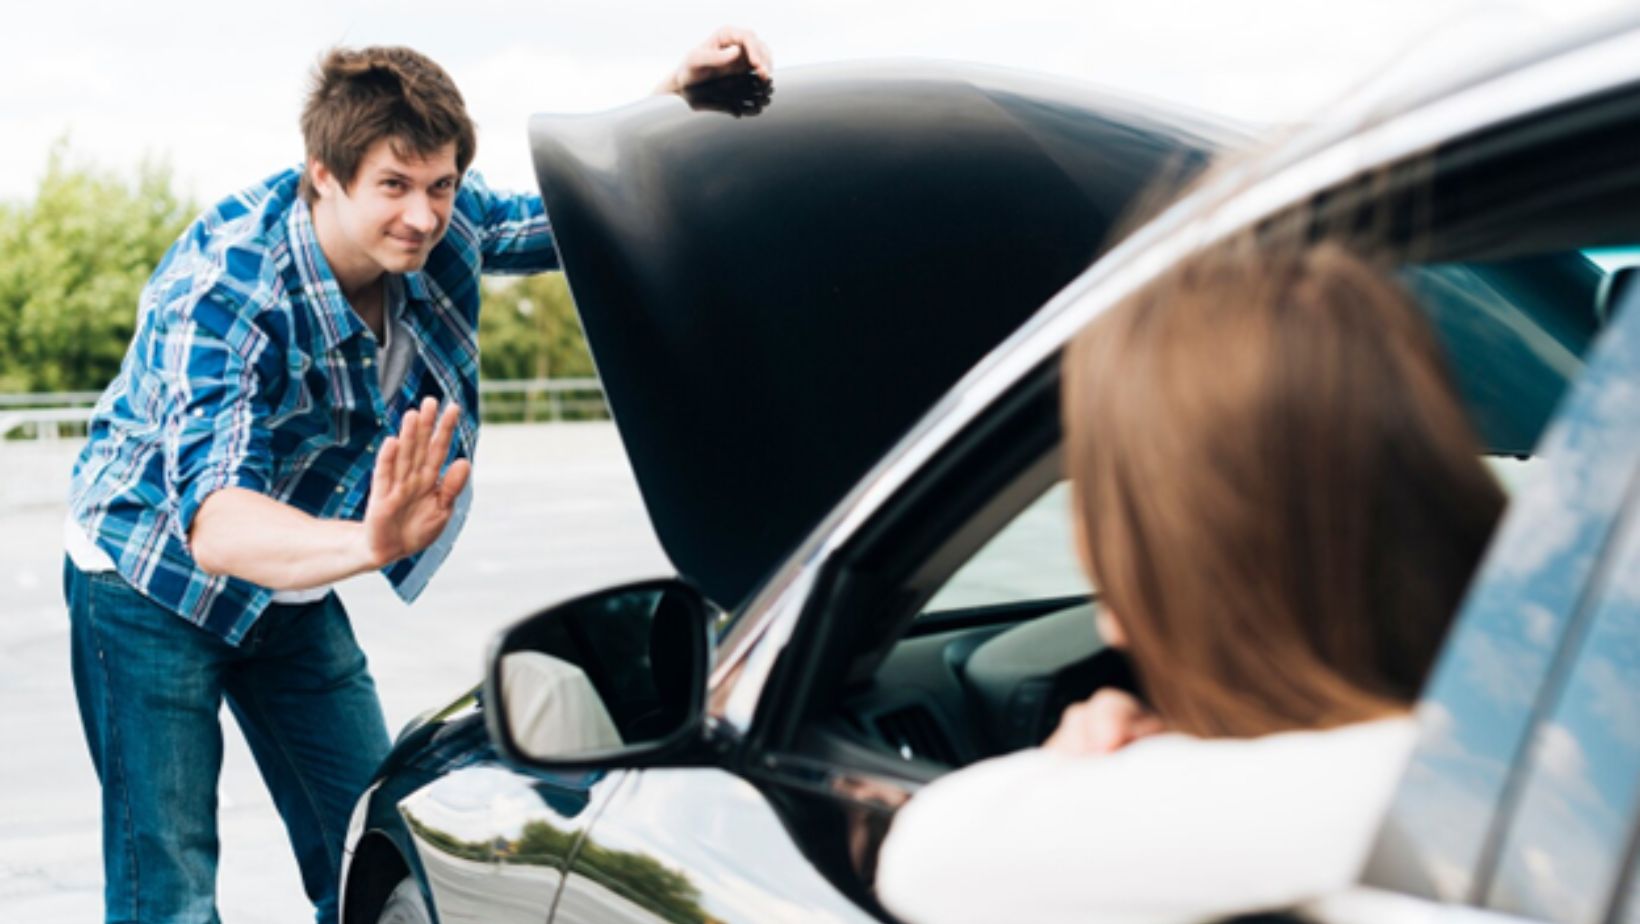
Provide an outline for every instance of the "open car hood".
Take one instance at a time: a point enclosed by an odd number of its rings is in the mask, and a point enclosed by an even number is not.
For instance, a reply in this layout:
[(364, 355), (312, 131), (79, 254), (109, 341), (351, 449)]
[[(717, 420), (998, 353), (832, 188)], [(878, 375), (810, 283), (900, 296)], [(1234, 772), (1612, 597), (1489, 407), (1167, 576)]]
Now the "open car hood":
[(529, 127), (537, 174), (567, 277), (615, 420), (658, 537), (677, 569), (721, 605), (735, 608), (948, 387), (1106, 249), (1113, 227), (1164, 166), (1186, 174), (1202, 166), (1223, 130), (1132, 103), (1008, 72), (933, 63), (806, 68), (780, 74), (769, 100), (751, 79), (721, 82), (690, 102), (668, 95), (595, 116), (536, 116)]

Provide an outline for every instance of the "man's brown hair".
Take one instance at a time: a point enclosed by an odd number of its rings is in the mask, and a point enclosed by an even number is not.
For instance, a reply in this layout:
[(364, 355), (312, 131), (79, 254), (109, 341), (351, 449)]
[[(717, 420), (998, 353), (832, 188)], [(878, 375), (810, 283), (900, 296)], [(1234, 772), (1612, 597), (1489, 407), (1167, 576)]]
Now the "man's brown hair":
[(1415, 698), (1503, 506), (1503, 494), (1478, 457), (1479, 444), (1451, 387), (1437, 343), (1424, 318), (1389, 277), (1336, 244), (1279, 252), (1240, 240), (1191, 258), (1094, 321), (1067, 349), (1063, 365), (1066, 455), (1084, 547), (1103, 602), (1119, 620), (1146, 694), (1169, 727), (1196, 735), (1244, 737), (1300, 728), (1326, 728), (1405, 710)]
[[(430, 156), (453, 141), (458, 175), (465, 173), (476, 152), (476, 133), (461, 96), (452, 79), (439, 65), (420, 53), (406, 47), (369, 47), (360, 49), (335, 48), (326, 53), (316, 66), (301, 122), (307, 156), (324, 164), (345, 188), (350, 187), (365, 153), (379, 140), (387, 138), (395, 154), (401, 158)], [(303, 174), (300, 194), (311, 204), (317, 195), (310, 176)]]

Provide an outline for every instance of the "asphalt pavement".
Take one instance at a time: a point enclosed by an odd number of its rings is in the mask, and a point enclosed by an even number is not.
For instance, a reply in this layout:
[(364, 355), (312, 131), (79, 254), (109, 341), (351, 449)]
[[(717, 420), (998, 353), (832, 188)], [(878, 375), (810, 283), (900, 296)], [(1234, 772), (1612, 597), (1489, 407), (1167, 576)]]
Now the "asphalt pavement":
[[(402, 604), (378, 575), (355, 577), (340, 588), (380, 690), (391, 732), (424, 709), (449, 701), (478, 680), (485, 643), (497, 629), (554, 601), (625, 580), (672, 572), (653, 535), (614, 428), (606, 423), (486, 427), (475, 468), (475, 503), (464, 534), (444, 568), (413, 607)], [(102, 910), (98, 788), (79, 728), (68, 668), (68, 625), (60, 594), (61, 540), (67, 473), (79, 444), (65, 443), (0, 443), (0, 921), (81, 922), (100, 920)], [(278, 817), (231, 717), (223, 711), (228, 747), (219, 791), (221, 842), (218, 900), (227, 924), (311, 921), (311, 912)]]

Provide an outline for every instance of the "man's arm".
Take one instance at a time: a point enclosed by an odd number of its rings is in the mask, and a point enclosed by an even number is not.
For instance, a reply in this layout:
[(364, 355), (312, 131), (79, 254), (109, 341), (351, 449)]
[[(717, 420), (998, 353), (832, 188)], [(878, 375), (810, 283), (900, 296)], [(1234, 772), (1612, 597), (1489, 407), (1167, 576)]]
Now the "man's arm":
[(468, 460), (456, 460), (442, 476), (439, 470), (449, 450), (459, 412), (453, 404), (439, 415), (437, 403), (429, 397), (419, 409), (407, 412), (398, 436), (385, 440), (376, 460), (369, 500), (363, 522), (320, 519), (252, 490), (228, 486), (210, 493), (201, 503), (190, 527), (189, 543), (197, 563), (207, 572), (231, 575), (274, 590), (299, 589), (320, 586), (381, 567), (426, 548), (443, 532), (471, 470)]
[(195, 561), (207, 572), (237, 577), (274, 590), (293, 590), (321, 586), (384, 565), (370, 560), (361, 522), (320, 519), (252, 490), (229, 487), (211, 493), (200, 506), (189, 537)]
[(469, 171), (458, 193), (457, 206), (477, 227), (483, 272), (506, 274), (534, 274), (559, 268), (557, 251), (541, 197), (536, 194), (503, 193), (492, 191), (477, 171)]

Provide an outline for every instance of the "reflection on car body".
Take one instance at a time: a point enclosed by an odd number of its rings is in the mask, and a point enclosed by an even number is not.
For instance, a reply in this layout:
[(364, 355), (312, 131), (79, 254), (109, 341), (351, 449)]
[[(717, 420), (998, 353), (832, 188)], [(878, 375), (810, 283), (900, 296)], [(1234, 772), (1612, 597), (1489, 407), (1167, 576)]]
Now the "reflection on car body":
[[(1302, 216), (1321, 233), (1370, 226), (1436, 324), (1490, 452), (1533, 456), (1419, 707), (1421, 740), (1358, 889), (1302, 910), (1320, 920), (1635, 920), (1634, 843), (1640, 804), (1640, 334), (1640, 292), (1607, 282), (1640, 237), (1640, 24), (1557, 46), (1407, 99), (1363, 126), (1324, 126), (1185, 198), (1095, 262), (1111, 224), (1147, 179), (1235, 140), (1199, 123), (1008, 75), (906, 66), (793, 73), (758, 116), (738, 119), (658, 100), (592, 120), (536, 122), (537, 167), (574, 291), (652, 520), (682, 576), (544, 609), (497, 640), (485, 700), (409, 727), (360, 808), (348, 840), (345, 919), (636, 921), (885, 921), (870, 891), (871, 848), (900, 800), (951, 767), (1040, 741), (1066, 700), (1134, 680), (1093, 631), (1086, 596), (1064, 596), (1054, 578), (1017, 593), (953, 589), (953, 575), (997, 575), (1034, 554), (1007, 543), (1061, 540), (1050, 530), (1004, 528), (1054, 504), (1058, 480), (1057, 351), (1084, 323), (1171, 263), (1224, 234)], [(597, 754), (521, 751), (499, 698), (507, 654), (599, 645), (589, 608), (639, 599), (674, 607), (685, 641), (659, 644), (641, 632), (596, 655), (569, 655), (604, 699), (625, 744)], [(688, 707), (661, 716), (649, 707), (681, 681)]]

